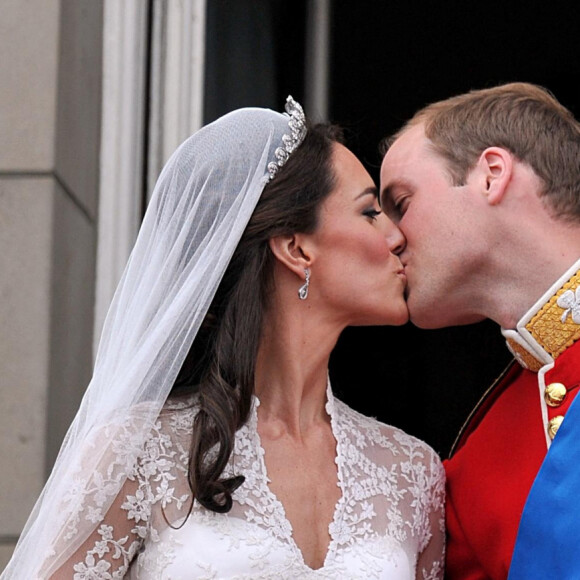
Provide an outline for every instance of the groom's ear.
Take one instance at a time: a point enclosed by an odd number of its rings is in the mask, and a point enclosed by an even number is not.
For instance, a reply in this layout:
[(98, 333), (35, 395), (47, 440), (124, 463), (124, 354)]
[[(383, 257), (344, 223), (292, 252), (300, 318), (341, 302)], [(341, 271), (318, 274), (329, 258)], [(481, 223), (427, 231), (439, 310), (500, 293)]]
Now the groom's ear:
[(476, 166), (476, 170), (479, 176), (482, 190), (490, 205), (497, 205), (502, 201), (512, 177), (514, 160), (512, 154), (506, 149), (499, 147), (488, 147), (481, 153)]
[(275, 258), (282, 264), (302, 277), (304, 269), (311, 267), (313, 260), (312, 254), (308, 248), (306, 237), (300, 234), (292, 234), (273, 237), (269, 241), (269, 246)]

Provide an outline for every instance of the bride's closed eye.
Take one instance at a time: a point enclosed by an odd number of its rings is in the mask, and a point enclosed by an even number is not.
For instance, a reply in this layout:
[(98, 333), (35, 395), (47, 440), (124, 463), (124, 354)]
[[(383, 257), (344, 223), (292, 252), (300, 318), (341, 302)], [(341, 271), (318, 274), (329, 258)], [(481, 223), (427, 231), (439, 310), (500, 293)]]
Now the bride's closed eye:
[(373, 220), (377, 220), (375, 218), (383, 212), (374, 208), (368, 208), (363, 211), (363, 215)]

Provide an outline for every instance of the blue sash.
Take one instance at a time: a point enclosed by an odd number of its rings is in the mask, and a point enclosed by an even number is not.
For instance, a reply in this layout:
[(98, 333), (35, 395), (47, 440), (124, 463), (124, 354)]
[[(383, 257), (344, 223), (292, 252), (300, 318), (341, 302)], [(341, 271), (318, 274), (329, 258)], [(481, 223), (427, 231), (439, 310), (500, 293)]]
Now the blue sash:
[(567, 412), (536, 477), (527, 499), (520, 522), (514, 551), (507, 580), (576, 580), (580, 579), (580, 406), (580, 395), (575, 398)]

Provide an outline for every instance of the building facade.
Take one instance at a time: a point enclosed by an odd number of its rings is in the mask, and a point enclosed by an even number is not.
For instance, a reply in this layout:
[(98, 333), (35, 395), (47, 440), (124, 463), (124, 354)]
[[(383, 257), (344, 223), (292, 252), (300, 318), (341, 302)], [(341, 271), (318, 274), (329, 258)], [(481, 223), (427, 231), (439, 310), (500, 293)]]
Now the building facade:
[[(0, 464), (4, 466), (0, 480), (0, 571), (4, 567), (53, 464), (63, 438), (89, 382), (101, 327), (109, 304), (135, 238), (148, 197), (162, 165), (178, 144), (204, 123), (236, 107), (250, 105), (282, 109), (286, 89), (276, 78), (297, 79), (301, 100), (306, 77), (313, 79), (307, 92), (311, 108), (325, 114), (325, 25), (329, 3), (325, 1), (297, 2), (290, 19), (279, 0), (211, 0), (2, 0), (0, 26), (0, 302)], [(293, 74), (279, 75), (283, 67), (292, 69)], [(312, 65), (305, 71), (306, 52)]]

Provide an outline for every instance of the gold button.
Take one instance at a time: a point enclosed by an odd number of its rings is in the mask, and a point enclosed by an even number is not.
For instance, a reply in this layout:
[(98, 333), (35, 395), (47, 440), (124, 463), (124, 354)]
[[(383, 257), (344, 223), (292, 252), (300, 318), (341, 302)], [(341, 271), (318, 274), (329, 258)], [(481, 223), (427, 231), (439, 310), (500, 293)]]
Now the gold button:
[(554, 439), (559, 428), (564, 419), (564, 416), (559, 415), (552, 418), (548, 423), (547, 429), (550, 439)]
[(544, 396), (546, 403), (551, 407), (556, 407), (560, 405), (564, 400), (567, 394), (567, 390), (565, 386), (561, 383), (555, 382), (556, 383), (551, 383), (546, 386)]

